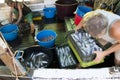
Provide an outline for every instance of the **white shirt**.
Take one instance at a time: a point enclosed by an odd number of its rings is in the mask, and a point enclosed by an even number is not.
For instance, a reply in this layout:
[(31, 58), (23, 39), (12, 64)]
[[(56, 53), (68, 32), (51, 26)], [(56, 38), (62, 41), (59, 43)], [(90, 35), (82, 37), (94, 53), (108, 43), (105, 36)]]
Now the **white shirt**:
[(119, 20), (120, 20), (120, 16), (111, 12), (103, 10), (96, 10), (94, 11), (102, 14), (107, 18), (108, 22), (107, 30), (106, 33), (102, 38), (107, 41), (113, 44), (116, 43), (116, 40), (110, 37), (109, 32), (109, 30), (111, 26), (110, 26), (114, 21)]

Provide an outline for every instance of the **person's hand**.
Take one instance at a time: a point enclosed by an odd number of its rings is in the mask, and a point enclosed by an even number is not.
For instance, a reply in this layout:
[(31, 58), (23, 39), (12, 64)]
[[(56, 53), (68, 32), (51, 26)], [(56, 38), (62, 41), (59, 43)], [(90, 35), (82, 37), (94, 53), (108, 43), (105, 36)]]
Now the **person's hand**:
[(95, 57), (94, 62), (100, 62), (105, 56), (103, 51), (94, 51), (95, 55), (96, 53), (96, 59)]

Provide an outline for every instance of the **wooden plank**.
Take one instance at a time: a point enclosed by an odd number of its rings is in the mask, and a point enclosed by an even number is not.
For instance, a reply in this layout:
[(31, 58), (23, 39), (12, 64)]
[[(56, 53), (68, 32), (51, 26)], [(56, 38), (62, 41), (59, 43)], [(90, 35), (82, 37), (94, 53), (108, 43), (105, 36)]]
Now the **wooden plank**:
[(13, 53), (9, 47), (6, 41), (2, 35), (2, 33), (0, 33), (0, 42), (1, 40), (0, 45), (0, 58), (4, 63), (12, 72), (13, 74), (18, 75), (26, 75), (27, 73), (25, 69), (24, 68), (16, 58), (14, 58), (14, 54)]

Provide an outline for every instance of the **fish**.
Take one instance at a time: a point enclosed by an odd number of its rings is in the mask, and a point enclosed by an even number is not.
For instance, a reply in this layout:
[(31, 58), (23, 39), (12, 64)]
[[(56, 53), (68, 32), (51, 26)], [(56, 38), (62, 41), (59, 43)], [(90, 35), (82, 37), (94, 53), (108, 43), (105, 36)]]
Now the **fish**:
[(92, 38), (91, 39), (91, 35), (86, 32), (77, 32), (79, 33), (74, 33), (70, 36), (74, 39), (73, 40), (78, 47), (81, 51), (84, 56), (88, 56), (92, 54), (93, 54), (94, 51), (102, 51), (102, 48), (97, 45), (95, 40)]
[(56, 51), (60, 53), (56, 53), (60, 55), (58, 55), (61, 67), (66, 67), (72, 65), (74, 64), (72, 63), (75, 63), (74, 59), (70, 59), (74, 56), (72, 56), (70, 51), (71, 51), (69, 47), (67, 46), (63, 46), (56, 49), (59, 51)]
[(45, 37), (41, 39), (40, 40), (40, 41), (45, 42), (46, 42), (50, 41), (54, 39), (54, 36), (49, 36)]

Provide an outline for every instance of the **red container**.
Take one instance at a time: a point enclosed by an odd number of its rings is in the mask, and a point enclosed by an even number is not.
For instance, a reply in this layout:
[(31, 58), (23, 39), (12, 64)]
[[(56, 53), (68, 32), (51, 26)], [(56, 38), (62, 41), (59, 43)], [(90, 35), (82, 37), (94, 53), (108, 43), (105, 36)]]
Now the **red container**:
[(80, 22), (82, 19), (82, 17), (77, 14), (76, 13), (74, 20), (75, 25), (77, 26)]

